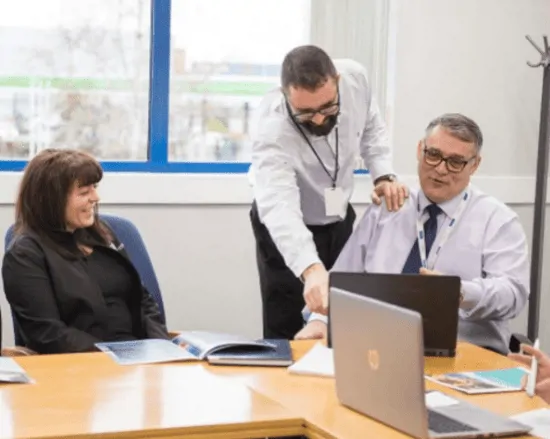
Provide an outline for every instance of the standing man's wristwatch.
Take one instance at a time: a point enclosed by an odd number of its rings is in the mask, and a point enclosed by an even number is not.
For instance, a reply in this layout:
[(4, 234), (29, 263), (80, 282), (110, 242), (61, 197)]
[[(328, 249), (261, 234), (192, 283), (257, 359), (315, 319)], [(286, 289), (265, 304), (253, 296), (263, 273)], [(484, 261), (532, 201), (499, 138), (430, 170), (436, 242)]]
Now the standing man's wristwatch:
[(383, 181), (386, 181), (393, 182), (397, 180), (397, 178), (395, 174), (387, 174), (379, 177), (374, 181), (374, 185), (376, 186), (379, 183)]

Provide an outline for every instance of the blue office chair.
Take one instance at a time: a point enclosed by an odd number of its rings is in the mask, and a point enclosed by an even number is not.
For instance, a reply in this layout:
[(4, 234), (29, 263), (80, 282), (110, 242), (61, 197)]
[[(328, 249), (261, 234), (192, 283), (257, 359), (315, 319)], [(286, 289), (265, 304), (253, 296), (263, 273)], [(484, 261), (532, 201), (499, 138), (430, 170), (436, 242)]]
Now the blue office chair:
[(130, 259), (136, 268), (144, 285), (158, 305), (163, 323), (166, 324), (165, 310), (159, 284), (147, 249), (139, 231), (135, 225), (129, 220), (115, 215), (107, 214), (100, 214), (100, 219), (107, 223), (114, 232), (119, 240), (124, 244), (124, 248), (128, 254)]
[[(152, 263), (144, 242), (138, 229), (130, 220), (117, 216), (109, 214), (100, 214), (100, 219), (104, 221), (114, 232), (119, 240), (124, 244), (124, 248), (139, 274), (144, 285), (158, 305), (163, 323), (166, 324), (166, 319), (163, 301), (158, 282)], [(24, 346), (18, 325), (12, 313), (14, 332), (14, 338), (16, 346)], [(8, 229), (5, 235), (4, 245), (6, 250), (13, 238), (14, 234), (14, 226), (12, 225)]]

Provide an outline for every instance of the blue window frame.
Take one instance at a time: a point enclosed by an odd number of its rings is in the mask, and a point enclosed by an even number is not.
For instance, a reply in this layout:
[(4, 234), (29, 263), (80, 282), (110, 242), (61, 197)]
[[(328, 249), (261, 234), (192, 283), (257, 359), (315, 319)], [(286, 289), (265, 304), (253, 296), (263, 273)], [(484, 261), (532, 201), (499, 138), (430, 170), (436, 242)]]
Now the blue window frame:
[[(101, 161), (104, 171), (110, 172), (163, 173), (190, 173), (243, 174), (248, 171), (250, 163), (238, 162), (196, 162), (170, 161), (168, 154), (169, 135), (170, 81), (170, 56), (171, 14), (172, 0), (151, 0), (151, 26), (149, 71), (150, 77), (148, 119), (148, 142), (147, 159), (142, 161)], [(27, 160), (0, 160), (0, 171), (22, 171), (27, 164)], [(364, 173), (367, 171), (357, 171), (357, 173)]]
[[(147, 159), (142, 161), (101, 161), (102, 166), (106, 172), (187, 173), (247, 173), (250, 163), (234, 162), (181, 162), (169, 161), (168, 154), (168, 141), (170, 70), (171, 0), (151, 0), (151, 27), (149, 72), (150, 76), (148, 119), (148, 144)], [(0, 171), (22, 171), (27, 164), (27, 160), (0, 160)]]
[(149, 123), (149, 141), (148, 160), (144, 162), (106, 162), (102, 164), (106, 171), (131, 172), (190, 173), (247, 173), (250, 163), (198, 162), (178, 162), (170, 161), (168, 156), (169, 118), (170, 61), (171, 7), (172, 0), (152, 0), (151, 29), (150, 74)]

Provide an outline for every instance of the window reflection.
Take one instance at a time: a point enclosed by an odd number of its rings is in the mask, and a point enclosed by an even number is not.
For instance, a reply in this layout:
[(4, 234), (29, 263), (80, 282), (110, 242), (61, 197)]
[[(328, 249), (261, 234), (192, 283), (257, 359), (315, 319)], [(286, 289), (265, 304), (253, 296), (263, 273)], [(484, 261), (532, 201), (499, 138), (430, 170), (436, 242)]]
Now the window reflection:
[(147, 155), (150, 24), (151, 0), (21, 0), (4, 7), (0, 16), (0, 131), (0, 159), (26, 159), (47, 146), (81, 148), (105, 160), (144, 160)]
[(249, 162), (251, 155), (251, 147), (248, 135), (252, 114), (263, 95), (272, 89), (279, 86), (280, 64), (286, 53), (294, 47), (309, 42), (310, 0), (172, 0), (171, 74), (169, 156), (174, 161), (230, 161)]

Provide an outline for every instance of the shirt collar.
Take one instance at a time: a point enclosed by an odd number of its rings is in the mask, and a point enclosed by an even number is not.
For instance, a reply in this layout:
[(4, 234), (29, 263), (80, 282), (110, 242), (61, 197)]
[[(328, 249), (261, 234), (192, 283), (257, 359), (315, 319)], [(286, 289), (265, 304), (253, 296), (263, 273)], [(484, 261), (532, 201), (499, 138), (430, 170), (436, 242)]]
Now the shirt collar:
[[(456, 211), (465, 191), (469, 190), (467, 188), (459, 194), (453, 198), (442, 203), (439, 203), (438, 205), (447, 217), (451, 218)], [(428, 205), (433, 204), (426, 196), (420, 188), (419, 193), (419, 200), (420, 212), (424, 212), (425, 209)]]
[(285, 102), (285, 97), (283, 91), (279, 89), (279, 90), (276, 89), (271, 91), (275, 94), (275, 97), (271, 102), (269, 106), (270, 111), (279, 112), (285, 114), (287, 113)]

